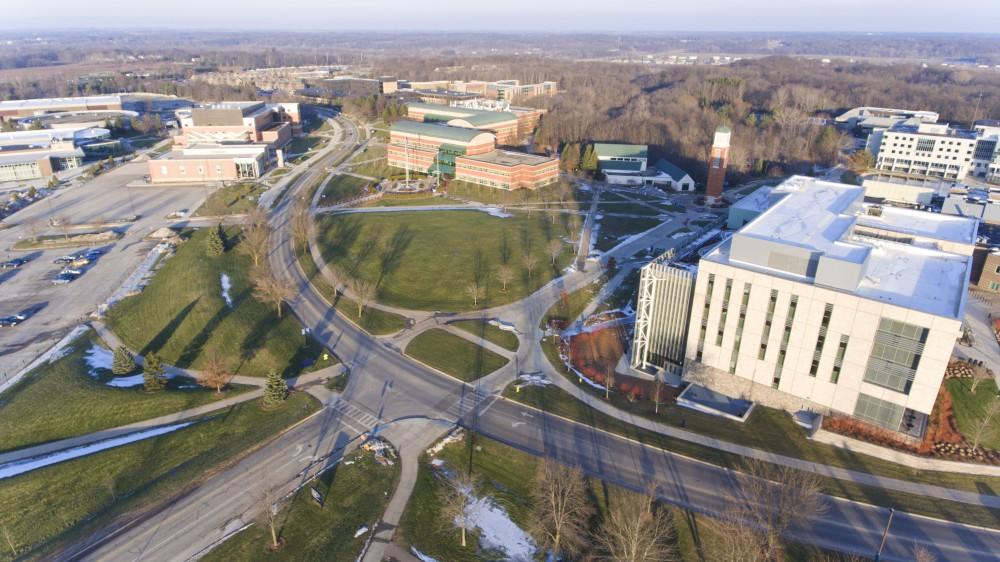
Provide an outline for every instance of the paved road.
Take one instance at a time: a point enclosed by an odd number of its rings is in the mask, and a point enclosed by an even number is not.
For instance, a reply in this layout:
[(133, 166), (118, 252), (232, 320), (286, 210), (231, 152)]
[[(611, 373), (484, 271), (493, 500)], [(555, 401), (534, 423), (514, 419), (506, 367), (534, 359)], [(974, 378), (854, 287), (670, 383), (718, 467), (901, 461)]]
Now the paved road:
[[(262, 474), (289, 487), (301, 479), (306, 463), (318, 458), (335, 459), (349, 446), (354, 435), (381, 422), (387, 434), (416, 418), (458, 421), (489, 436), (536, 454), (547, 454), (580, 466), (590, 473), (615, 483), (640, 489), (650, 481), (661, 482), (666, 500), (704, 511), (717, 511), (733, 498), (734, 481), (727, 470), (636, 443), (499, 399), (489, 391), (503, 385), (506, 378), (490, 376), (480, 389), (439, 374), (404, 357), (388, 340), (372, 338), (341, 317), (308, 285), (291, 252), (287, 212), (299, 188), (310, 183), (310, 177), (302, 177), (290, 188), (294, 191), (278, 205), (273, 215), (276, 244), (270, 258), (275, 269), (288, 275), (301, 289), (291, 307), (300, 320), (340, 357), (352, 374), (343, 396), (275, 442), (248, 456), (237, 466), (213, 478), (192, 493), (87, 552), (86, 560), (185, 560), (260, 511), (255, 499), (265, 484)], [(927, 546), (943, 560), (996, 560), (1000, 551), (1000, 532), (897, 514), (884, 560), (910, 560), (915, 543)], [(814, 527), (795, 530), (800, 537), (830, 549), (871, 553), (886, 518), (885, 510), (859, 503), (831, 499), (831, 509)], [(534, 295), (522, 303), (495, 310), (498, 316), (518, 314), (519, 323), (544, 311), (544, 298)], [(623, 256), (644, 246), (644, 240), (634, 240), (621, 248)], [(570, 278), (573, 285), (587, 283), (593, 271)], [(545, 289), (557, 293), (564, 281), (557, 281)], [(331, 461), (327, 459), (311, 469), (316, 471)], [(538, 335), (537, 324), (529, 333)]]

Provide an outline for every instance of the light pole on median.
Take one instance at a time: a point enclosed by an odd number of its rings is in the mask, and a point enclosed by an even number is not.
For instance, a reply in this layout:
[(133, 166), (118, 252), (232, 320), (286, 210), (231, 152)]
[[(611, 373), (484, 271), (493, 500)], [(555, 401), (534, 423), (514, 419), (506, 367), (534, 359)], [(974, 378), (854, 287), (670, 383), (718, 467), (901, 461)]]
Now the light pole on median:
[(883, 532), (879, 547), (876, 553), (874, 558), (875, 562), (879, 562), (882, 553), (886, 543), (888, 534), (893, 520), (894, 512), (894, 508), (890, 508), (889, 515), (886, 525)]

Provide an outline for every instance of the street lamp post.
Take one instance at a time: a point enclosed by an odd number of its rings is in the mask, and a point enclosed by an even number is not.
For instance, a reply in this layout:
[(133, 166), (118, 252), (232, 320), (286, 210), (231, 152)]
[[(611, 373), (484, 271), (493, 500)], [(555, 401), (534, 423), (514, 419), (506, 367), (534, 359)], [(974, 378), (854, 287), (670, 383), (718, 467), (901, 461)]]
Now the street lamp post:
[(887, 541), (888, 534), (892, 523), (894, 515), (894, 508), (890, 508), (889, 512), (889, 516), (881, 538), (880, 544), (874, 558), (875, 562), (879, 562), (882, 553), (884, 548)]

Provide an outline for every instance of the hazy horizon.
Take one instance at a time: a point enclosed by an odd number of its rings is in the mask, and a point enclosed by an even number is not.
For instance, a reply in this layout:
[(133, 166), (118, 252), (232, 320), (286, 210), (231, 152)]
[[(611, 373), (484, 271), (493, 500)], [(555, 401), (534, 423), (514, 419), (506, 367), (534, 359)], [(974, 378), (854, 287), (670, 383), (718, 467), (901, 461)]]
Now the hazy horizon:
[(954, 0), (942, 11), (926, 0), (829, 0), (821, 6), (799, 0), (767, 0), (751, 3), (740, 0), (705, 0), (687, 5), (666, 4), (652, 0), (623, 0), (613, 5), (595, 0), (509, 0), (503, 4), (470, 4), (444, 0), (432, 8), (398, 0), (377, 0), (337, 5), (319, 0), (286, 0), (279, 4), (263, 0), (177, 0), (151, 9), (148, 2), (117, 0), (45, 0), (35, 3), (17, 3), (4, 7), (8, 31), (115, 30), (139, 29), (236, 31), (425, 32), (579, 33), (790, 32), (871, 33), (962, 33), (997, 34), (982, 24), (1000, 21), (1000, 2), (984, 3), (971, 0)]

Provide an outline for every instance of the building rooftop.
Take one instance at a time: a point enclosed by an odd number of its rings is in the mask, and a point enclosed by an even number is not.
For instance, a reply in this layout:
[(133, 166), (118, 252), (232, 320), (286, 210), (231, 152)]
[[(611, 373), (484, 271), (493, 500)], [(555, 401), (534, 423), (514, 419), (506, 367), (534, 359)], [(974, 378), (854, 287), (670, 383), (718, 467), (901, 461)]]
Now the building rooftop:
[(211, 144), (207, 143), (191, 145), (185, 148), (167, 152), (160, 158), (172, 160), (215, 158), (251, 158), (267, 151), (267, 144), (250, 144), (246, 143), (234, 144)]
[[(707, 255), (704, 259), (854, 294), (858, 296), (950, 318), (960, 318), (964, 307), (967, 280), (971, 266), (971, 256), (942, 250), (933, 241), (974, 244), (978, 222), (974, 219), (890, 207), (880, 208), (881, 216), (868, 214), (872, 206), (863, 203), (864, 191), (861, 187), (818, 180), (795, 175), (769, 192), (758, 190), (740, 202), (750, 208), (768, 206), (764, 212)], [(923, 238), (910, 244), (854, 234), (855, 225)]]
[(858, 118), (881, 118), (904, 119), (915, 117), (928, 122), (936, 122), (940, 116), (935, 112), (918, 110), (913, 110), (864, 106), (850, 109), (835, 118), (835, 122), (842, 123)]
[[(408, 109), (421, 111), (426, 114), (431, 114), (449, 118), (448, 121), (463, 121), (471, 127), (478, 128), (504, 122), (517, 121), (517, 115), (507, 111), (495, 111), (467, 108), (462, 108), (430, 103), (412, 102), (407, 104)], [(461, 125), (456, 123), (457, 127)]]
[(762, 186), (743, 198), (731, 205), (731, 208), (744, 209), (762, 213), (768, 209), (771, 204), (771, 196), (775, 189), (773, 186)]
[(655, 169), (671, 177), (675, 181), (679, 181), (689, 174), (671, 162), (670, 162), (665, 159), (658, 159), (654, 165)]
[(5, 165), (12, 165), (30, 162), (36, 162), (44, 158), (84, 158), (86, 154), (79, 148), (71, 150), (41, 151), (25, 152), (10, 154), (0, 154), (0, 166)]
[(978, 136), (976, 132), (962, 129), (953, 128), (943, 124), (923, 123), (915, 125), (904, 123), (900, 123), (888, 129), (891, 132), (950, 138), (974, 139)]
[(612, 143), (594, 143), (594, 152), (600, 157), (611, 157), (648, 158), (648, 149), (647, 145), (620, 144)]
[(550, 157), (519, 152), (500, 150), (494, 150), (485, 154), (466, 156), (462, 156), (461, 158), (482, 162), (497, 164), (505, 166), (527, 165), (532, 166), (538, 165), (554, 161), (555, 159)]
[(477, 137), (481, 135), (485, 135), (494, 136), (490, 133), (475, 129), (470, 129), (459, 127), (454, 127), (442, 124), (410, 121), (403, 120), (397, 122), (390, 127), (390, 131), (438, 138), (453, 141), (468, 143), (473, 141)]
[(122, 100), (120, 95), (106, 95), (104, 96), (70, 97), (54, 98), (43, 98), (33, 99), (0, 101), (0, 111), (31, 108), (37, 108), (42, 109), (69, 106), (86, 105), (97, 105), (120, 104)]

